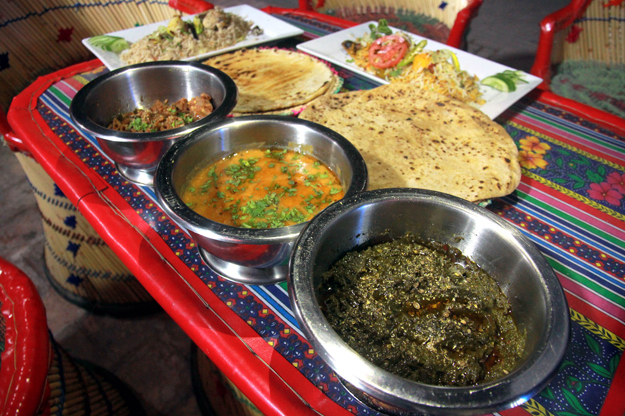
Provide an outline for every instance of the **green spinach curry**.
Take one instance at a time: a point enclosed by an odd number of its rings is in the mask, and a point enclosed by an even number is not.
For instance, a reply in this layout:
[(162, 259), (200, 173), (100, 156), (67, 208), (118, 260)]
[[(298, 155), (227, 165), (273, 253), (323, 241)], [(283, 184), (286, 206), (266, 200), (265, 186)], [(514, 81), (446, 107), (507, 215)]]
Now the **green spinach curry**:
[(512, 317), (510, 304), (495, 280), (458, 250), (445, 245), (424, 243), (409, 235), (391, 242), (378, 244), (361, 251), (350, 252), (335, 264), (323, 276), (321, 299), (323, 311), (329, 322), (347, 344), (378, 367), (405, 378), (427, 384), (443, 386), (470, 386), (498, 379), (512, 371), (521, 357), (525, 344), (525, 334), (518, 329)]

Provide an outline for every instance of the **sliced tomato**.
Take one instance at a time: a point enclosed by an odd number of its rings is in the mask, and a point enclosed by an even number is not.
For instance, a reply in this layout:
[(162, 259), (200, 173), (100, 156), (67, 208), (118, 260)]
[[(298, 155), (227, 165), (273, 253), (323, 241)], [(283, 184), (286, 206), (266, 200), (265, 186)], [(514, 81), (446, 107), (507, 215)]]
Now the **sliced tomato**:
[(369, 63), (373, 66), (377, 68), (383, 69), (392, 67), (399, 63), (406, 53), (408, 49), (409, 45), (408, 41), (403, 37), (398, 35), (389, 35), (378, 39), (373, 42), (369, 49)]

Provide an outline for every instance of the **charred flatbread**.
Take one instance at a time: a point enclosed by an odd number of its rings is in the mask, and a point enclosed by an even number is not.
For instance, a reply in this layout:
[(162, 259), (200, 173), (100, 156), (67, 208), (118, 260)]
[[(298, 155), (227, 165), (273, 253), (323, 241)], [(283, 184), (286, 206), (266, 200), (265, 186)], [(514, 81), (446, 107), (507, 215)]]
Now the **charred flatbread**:
[(336, 77), (327, 65), (320, 61), (305, 54), (299, 52), (275, 48), (269, 49), (245, 49), (211, 58), (202, 63), (224, 71), (233, 79), (239, 90), (238, 102), (232, 113), (237, 114), (253, 114), (271, 112), (293, 108), (310, 102), (314, 99), (328, 92), (330, 87), (336, 86)]
[(451, 194), (475, 202), (509, 194), (518, 186), (521, 174), (517, 158), (518, 151), (514, 142), (503, 128), (479, 110), (457, 100), (407, 84), (390, 84), (367, 91), (353, 92), (320, 98), (301, 113), (300, 117), (326, 126), (340, 133), (355, 145), (367, 163), (369, 175), (369, 189), (397, 187), (410, 187), (434, 190)]

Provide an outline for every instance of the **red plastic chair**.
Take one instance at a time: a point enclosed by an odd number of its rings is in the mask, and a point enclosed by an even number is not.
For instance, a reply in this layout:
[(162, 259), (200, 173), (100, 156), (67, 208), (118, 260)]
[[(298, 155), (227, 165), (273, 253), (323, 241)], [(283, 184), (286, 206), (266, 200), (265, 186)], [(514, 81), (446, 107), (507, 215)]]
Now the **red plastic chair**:
[(145, 414), (139, 403), (129, 390), (116, 377), (105, 370), (92, 364), (72, 358), (54, 341), (48, 330), (44, 305), (33, 283), (22, 271), (4, 259), (0, 258), (0, 364), (0, 414), (28, 416), (39, 415), (80, 415), (89, 414), (131, 416)]
[(51, 352), (44, 306), (32, 282), (16, 267), (0, 258), (0, 331), (4, 349), (1, 355), (0, 380), (0, 415), (34, 415), (39, 411), (49, 395), (46, 380), (51, 360)]
[(541, 31), (535, 60), (530, 73), (543, 79), (542, 88), (549, 89), (552, 73), (552, 66), (558, 59), (554, 55), (555, 40), (557, 35), (567, 29), (578, 19), (583, 15), (590, 4), (594, 0), (572, 0), (570, 4), (559, 10), (547, 16), (541, 21), (540, 26)]

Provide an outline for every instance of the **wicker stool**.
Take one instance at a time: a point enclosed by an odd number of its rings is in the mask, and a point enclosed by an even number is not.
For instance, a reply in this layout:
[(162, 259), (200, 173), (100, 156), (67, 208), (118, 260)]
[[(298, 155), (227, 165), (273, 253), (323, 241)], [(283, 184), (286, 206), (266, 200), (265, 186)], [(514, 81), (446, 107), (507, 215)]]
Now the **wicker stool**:
[(158, 305), (80, 213), (62, 193), (58, 187), (38, 163), (31, 158), (20, 153), (15, 153), (31, 184), (42, 217), (45, 240), (44, 252), (46, 273), (47, 278), (56, 291), (67, 300), (93, 312), (121, 316), (152, 312), (158, 310)]
[(191, 366), (193, 387), (200, 410), (203, 416), (216, 416), (220, 415), (237, 416), (262, 416), (262, 414), (250, 400), (229, 380), (195, 344), (192, 344), (191, 357)]
[(38, 414), (51, 415), (130, 415), (145, 415), (142, 407), (127, 387), (117, 378), (105, 370), (92, 364), (73, 359), (56, 343), (48, 331), (44, 306), (34, 285), (24, 273), (7, 261), (0, 259), (0, 348), (1, 353), (0, 380), (0, 414), (29, 416)]

